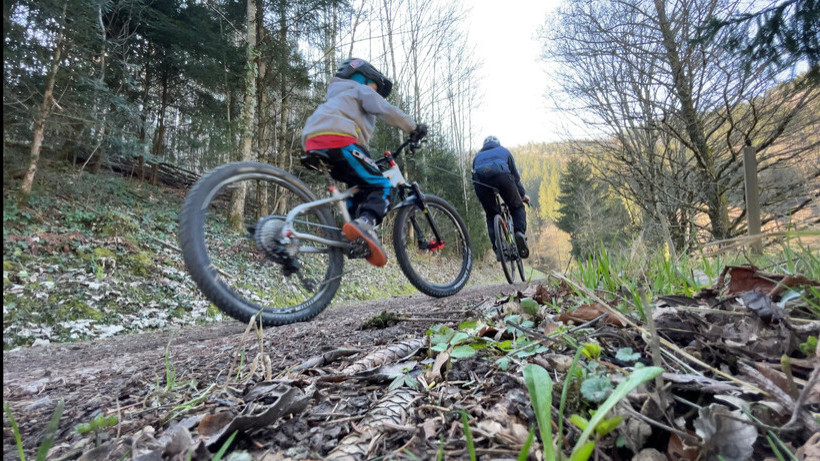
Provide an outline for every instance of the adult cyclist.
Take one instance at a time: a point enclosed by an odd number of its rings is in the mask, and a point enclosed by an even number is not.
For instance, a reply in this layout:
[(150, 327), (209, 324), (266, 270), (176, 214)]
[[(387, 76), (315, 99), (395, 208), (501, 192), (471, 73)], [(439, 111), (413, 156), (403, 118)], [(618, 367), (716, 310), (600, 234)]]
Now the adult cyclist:
[(483, 146), (473, 159), (472, 176), (475, 192), (485, 212), (488, 232), (497, 260), (501, 261), (501, 255), (496, 247), (494, 227), (494, 216), (501, 213), (494, 196), (496, 189), (510, 210), (513, 220), (515, 241), (521, 258), (528, 258), (529, 252), (525, 235), (527, 226), (524, 202), (529, 202), (530, 198), (527, 194), (521, 180), (513, 158), (509, 150), (501, 146), (497, 137), (489, 136), (483, 141)]

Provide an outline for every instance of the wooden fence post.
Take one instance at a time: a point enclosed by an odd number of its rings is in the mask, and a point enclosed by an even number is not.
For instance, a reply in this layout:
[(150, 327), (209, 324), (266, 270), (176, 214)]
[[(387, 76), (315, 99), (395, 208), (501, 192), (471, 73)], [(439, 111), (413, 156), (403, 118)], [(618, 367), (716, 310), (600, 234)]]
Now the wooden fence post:
[[(750, 237), (761, 234), (761, 225), (758, 184), (756, 154), (756, 149), (751, 145), (751, 141), (747, 140), (746, 145), (743, 149), (744, 180), (745, 186), (746, 208), (748, 227), (748, 233)], [(751, 245), (752, 251), (758, 254), (762, 254), (762, 239), (758, 238), (751, 241)]]

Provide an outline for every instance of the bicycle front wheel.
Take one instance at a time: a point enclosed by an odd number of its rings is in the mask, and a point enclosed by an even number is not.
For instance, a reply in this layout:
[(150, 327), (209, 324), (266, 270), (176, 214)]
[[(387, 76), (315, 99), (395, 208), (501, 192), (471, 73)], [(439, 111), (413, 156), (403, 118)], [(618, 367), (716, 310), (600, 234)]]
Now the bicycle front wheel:
[[(298, 242), (298, 253), (287, 261), (296, 261), (288, 268), (269, 250), (276, 245), (270, 240), (271, 228), (283, 223), (286, 213), (297, 205), (317, 200), (315, 195), (296, 177), (280, 169), (262, 163), (238, 162), (222, 166), (201, 178), (187, 196), (180, 218), (179, 239), (188, 272), (205, 296), (222, 311), (240, 321), (247, 322), (258, 312), (262, 325), (275, 326), (309, 320), (318, 314), (329, 304), (339, 287), (344, 260), (341, 248), (308, 241)], [(329, 240), (339, 240), (340, 232), (327, 208), (316, 208), (298, 217), (294, 223), (294, 231), (322, 237)], [(264, 227), (267, 240), (259, 241), (256, 231)]]
[(500, 256), (502, 268), (507, 282), (513, 285), (515, 276), (515, 269), (513, 259), (513, 250), (511, 246), (511, 239), (505, 222), (502, 215), (496, 215), (494, 219), (494, 228), (496, 248)]
[(425, 195), (425, 202), (428, 213), (413, 204), (401, 208), (397, 217), (393, 233), (393, 242), (397, 260), (401, 269), (408, 279), (419, 291), (433, 297), (444, 297), (453, 295), (462, 289), (467, 283), (472, 267), (472, 255), (468, 231), (462, 219), (453, 207), (443, 199), (432, 195)]

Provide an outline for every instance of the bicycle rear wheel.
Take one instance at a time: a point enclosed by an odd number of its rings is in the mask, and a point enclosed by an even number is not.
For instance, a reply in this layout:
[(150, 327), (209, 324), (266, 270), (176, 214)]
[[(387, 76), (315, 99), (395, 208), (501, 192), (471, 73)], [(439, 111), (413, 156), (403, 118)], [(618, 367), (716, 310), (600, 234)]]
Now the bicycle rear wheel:
[[(472, 266), (471, 246), (466, 226), (456, 210), (445, 200), (431, 195), (426, 195), (424, 200), (428, 210), (427, 214), (416, 205), (408, 205), (399, 210), (393, 233), (393, 242), (397, 260), (401, 269), (411, 283), (421, 292), (434, 297), (443, 297), (453, 295), (462, 289), (468, 281)], [(431, 222), (435, 225), (441, 240), (437, 241)]]
[(506, 279), (510, 284), (514, 284), (515, 270), (512, 259), (512, 251), (510, 235), (509, 233), (502, 215), (496, 215), (494, 219), (494, 228), (496, 248), (500, 256), (502, 268)]
[[(286, 269), (262, 246), (272, 247), (270, 226), (276, 227), (294, 206), (315, 200), (315, 195), (296, 177), (280, 169), (260, 163), (238, 162), (219, 167), (201, 178), (188, 194), (180, 217), (179, 238), (186, 267), (196, 284), (209, 300), (229, 316), (244, 322), (259, 312), (262, 325), (275, 326), (309, 320), (317, 315), (329, 304), (339, 287), (344, 262), (342, 249), (309, 241), (299, 242), (295, 259), (299, 268), (295, 273)], [(317, 208), (297, 217), (294, 226), (296, 231), (335, 240), (340, 239), (340, 232), (327, 208)], [(259, 227), (266, 229), (259, 237), (266, 236), (261, 245), (255, 234)], [(241, 208), (241, 213), (230, 212)]]

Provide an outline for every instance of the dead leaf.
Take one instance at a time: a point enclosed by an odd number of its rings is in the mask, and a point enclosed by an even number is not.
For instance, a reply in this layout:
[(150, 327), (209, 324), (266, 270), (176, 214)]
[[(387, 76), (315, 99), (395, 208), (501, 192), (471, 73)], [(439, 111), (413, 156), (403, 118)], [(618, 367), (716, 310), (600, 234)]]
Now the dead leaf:
[(551, 321), (547, 319), (547, 320), (543, 322), (543, 327), (542, 331), (545, 335), (550, 336), (556, 332), (561, 326), (559, 323)]
[(435, 437), (438, 433), (438, 429), (441, 424), (440, 420), (437, 418), (430, 418), (425, 421), (422, 425), (423, 430), (425, 439), (430, 439)]
[(680, 461), (695, 461), (698, 459), (700, 452), (696, 447), (685, 445), (678, 435), (674, 433), (671, 433), (667, 449), (667, 456), (669, 460)]
[(639, 419), (630, 417), (626, 421), (626, 423), (619, 426), (618, 431), (619, 434), (623, 439), (627, 447), (634, 452), (638, 452), (644, 445), (647, 439), (652, 434), (652, 428), (645, 422)]
[(562, 373), (566, 372), (570, 367), (574, 358), (569, 356), (558, 354), (553, 354), (546, 357), (546, 359), (550, 366), (550, 368)]
[(727, 461), (745, 461), (750, 459), (754, 450), (753, 445), (757, 439), (758, 435), (756, 427), (749, 423), (748, 417), (740, 411), (731, 411), (726, 406), (718, 404), (712, 404), (699, 410), (699, 417), (694, 421), (693, 425), (703, 444), (703, 455), (708, 459), (717, 459), (719, 454)]
[(768, 324), (781, 320), (785, 317), (783, 309), (773, 304), (770, 297), (761, 291), (749, 291), (741, 294), (741, 299), (746, 307)]
[(221, 413), (209, 414), (202, 418), (197, 428), (199, 435), (203, 437), (209, 437), (218, 432), (232, 420), (233, 414), (229, 412), (219, 412)]
[(432, 368), (425, 372), (425, 378), (428, 383), (431, 383), (442, 379), (441, 369), (450, 359), (450, 354), (446, 351), (441, 351), (437, 356)]
[(804, 445), (797, 450), (796, 455), (798, 460), (803, 461), (807, 461), (820, 460), (820, 433), (814, 433)]
[(667, 457), (657, 450), (653, 448), (648, 448), (642, 450), (635, 455), (631, 461), (667, 461)]
[(792, 394), (792, 389), (786, 376), (783, 372), (771, 368), (764, 363), (758, 363), (754, 363), (754, 367), (764, 376), (775, 384), (781, 389), (793, 398), (797, 398), (797, 395)]
[[(582, 305), (570, 312), (565, 312), (560, 314), (559, 318), (562, 322), (567, 323), (571, 321), (577, 324), (584, 323), (593, 320), (598, 317), (609, 312), (607, 308), (597, 303), (593, 304), (586, 304)], [(608, 315), (602, 320), (613, 325), (620, 326), (626, 326), (620, 320), (611, 315)]]
[(725, 279), (728, 274), (729, 280), (726, 295), (730, 296), (749, 291), (761, 291), (774, 298), (787, 288), (798, 286), (820, 286), (820, 283), (808, 279), (802, 276), (796, 276), (775, 274), (760, 272), (755, 266), (726, 266), (720, 275), (717, 284), (718, 289), (725, 286)]
[[(268, 426), (284, 415), (301, 412), (307, 405), (310, 399), (300, 390), (294, 387), (281, 384), (277, 388), (269, 391), (266, 398), (275, 398), (274, 402), (268, 406), (257, 402), (250, 402), (241, 415), (234, 417), (230, 422), (209, 438), (207, 444), (211, 448), (220, 444), (234, 431), (244, 431)], [(254, 414), (257, 407), (262, 408), (261, 412)]]

